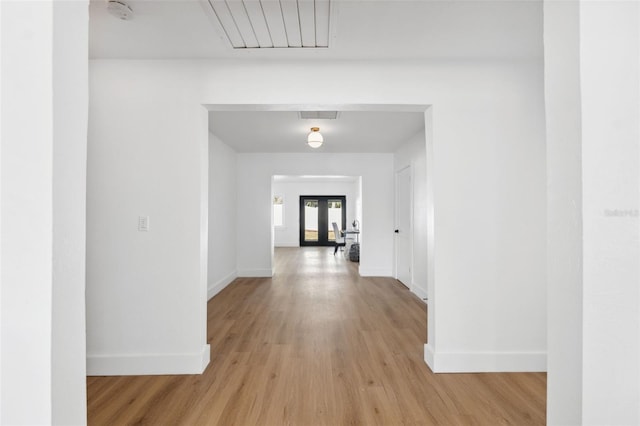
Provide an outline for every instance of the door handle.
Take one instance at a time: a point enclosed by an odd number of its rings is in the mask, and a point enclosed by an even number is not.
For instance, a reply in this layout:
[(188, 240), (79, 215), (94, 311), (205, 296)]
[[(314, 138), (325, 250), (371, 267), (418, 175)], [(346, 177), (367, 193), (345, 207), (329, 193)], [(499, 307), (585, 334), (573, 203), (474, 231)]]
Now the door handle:
[(395, 229), (394, 233), (397, 233), (395, 234), (399, 233), (399, 230), (398, 229)]

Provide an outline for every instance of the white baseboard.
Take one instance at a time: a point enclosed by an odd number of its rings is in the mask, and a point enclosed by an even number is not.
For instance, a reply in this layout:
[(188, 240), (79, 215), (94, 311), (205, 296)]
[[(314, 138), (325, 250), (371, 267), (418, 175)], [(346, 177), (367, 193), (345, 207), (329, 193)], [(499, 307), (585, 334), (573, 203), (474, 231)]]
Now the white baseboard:
[(87, 355), (87, 376), (141, 375), (193, 374), (201, 374), (206, 368), (210, 360), (210, 345), (205, 344), (200, 352), (193, 353), (171, 354), (105, 355)]
[(426, 290), (414, 284), (411, 288), (411, 292), (418, 296), (422, 301), (426, 303), (427, 301), (428, 296)]
[(392, 277), (392, 270), (385, 268), (371, 268), (359, 266), (359, 272), (360, 276), (365, 277)]
[(434, 352), (433, 348), (427, 343), (424, 347), (424, 360), (433, 372), (438, 373), (470, 373), (493, 372), (545, 372), (547, 368), (546, 361), (547, 356), (546, 352), (488, 352), (442, 353)]
[(231, 273), (214, 283), (209, 283), (207, 291), (207, 299), (209, 300), (217, 294), (227, 286), (234, 280), (238, 277), (236, 271), (231, 272)]
[(237, 272), (237, 276), (240, 277), (272, 277), (273, 275), (273, 270), (271, 269), (239, 269)]
[(424, 358), (425, 362), (430, 369), (434, 372), (435, 372), (434, 367), (434, 353), (432, 345), (428, 344), (424, 344)]
[(299, 243), (297, 242), (282, 242), (274, 244), (275, 247), (300, 247)]

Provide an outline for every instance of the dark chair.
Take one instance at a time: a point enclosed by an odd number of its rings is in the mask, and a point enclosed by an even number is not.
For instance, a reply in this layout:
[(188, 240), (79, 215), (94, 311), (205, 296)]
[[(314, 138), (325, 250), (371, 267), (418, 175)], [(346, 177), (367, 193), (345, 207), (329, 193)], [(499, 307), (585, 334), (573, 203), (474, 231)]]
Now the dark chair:
[(336, 222), (332, 222), (333, 232), (334, 230), (335, 243), (334, 256), (337, 252), (339, 247), (345, 247), (346, 243), (345, 239), (338, 227)]

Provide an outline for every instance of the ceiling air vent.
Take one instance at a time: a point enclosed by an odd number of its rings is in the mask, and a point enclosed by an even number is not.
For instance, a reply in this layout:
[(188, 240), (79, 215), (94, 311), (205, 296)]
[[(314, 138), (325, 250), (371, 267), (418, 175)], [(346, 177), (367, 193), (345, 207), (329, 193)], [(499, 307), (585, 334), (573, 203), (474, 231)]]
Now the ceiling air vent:
[(330, 0), (208, 0), (226, 36), (233, 48), (238, 49), (269, 48), (328, 48), (329, 42)]
[(299, 113), (300, 119), (337, 119), (338, 115), (338, 111), (300, 111)]

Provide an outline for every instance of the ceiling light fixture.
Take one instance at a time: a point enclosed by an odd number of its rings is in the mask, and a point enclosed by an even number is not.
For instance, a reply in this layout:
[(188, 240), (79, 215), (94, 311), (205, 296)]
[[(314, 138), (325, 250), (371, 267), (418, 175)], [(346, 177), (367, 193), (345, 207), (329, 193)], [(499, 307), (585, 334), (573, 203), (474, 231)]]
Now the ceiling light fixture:
[(307, 137), (307, 144), (312, 148), (319, 148), (323, 143), (323, 137), (321, 133), (319, 131), (319, 127), (312, 127), (310, 132)]

